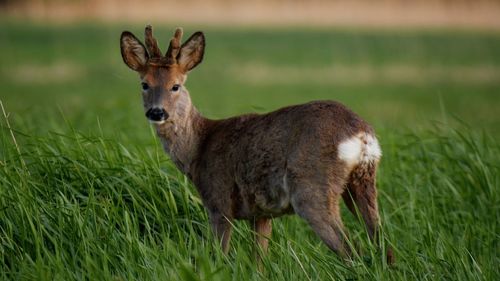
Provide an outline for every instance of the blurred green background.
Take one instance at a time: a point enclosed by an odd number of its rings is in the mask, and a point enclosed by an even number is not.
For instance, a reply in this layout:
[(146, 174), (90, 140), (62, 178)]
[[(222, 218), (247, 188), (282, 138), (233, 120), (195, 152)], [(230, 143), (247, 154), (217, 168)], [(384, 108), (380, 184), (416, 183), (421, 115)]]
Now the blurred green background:
[[(228, 29), (210, 27), (203, 30), (207, 37), (206, 55), (202, 64), (190, 74), (187, 86), (197, 107), (210, 118), (222, 118), (245, 112), (267, 112), (286, 105), (321, 99), (339, 100), (352, 108), (380, 130), (409, 129), (431, 126), (434, 121), (445, 122), (452, 125), (461, 120), (476, 130), (485, 130), (497, 135), (500, 123), (498, 112), (500, 105), (500, 34), (484, 32), (435, 31), (421, 32), (348, 30), (342, 29), (283, 28), (278, 30), (252, 28)], [(21, 24), (7, 20), (0, 26), (1, 96), (5, 108), (12, 113), (11, 122), (22, 122), (21, 129), (27, 132), (43, 132), (50, 128), (64, 126), (63, 117), (79, 130), (96, 130), (98, 118), (103, 133), (121, 133), (139, 138), (147, 132), (147, 122), (143, 118), (138, 77), (123, 64), (119, 49), (119, 34), (127, 28), (142, 38), (143, 27), (136, 25), (94, 25), (90, 24), (50, 25)], [(154, 32), (165, 50), (174, 26), (159, 25)], [(185, 34), (196, 31), (194, 27), (187, 26)]]

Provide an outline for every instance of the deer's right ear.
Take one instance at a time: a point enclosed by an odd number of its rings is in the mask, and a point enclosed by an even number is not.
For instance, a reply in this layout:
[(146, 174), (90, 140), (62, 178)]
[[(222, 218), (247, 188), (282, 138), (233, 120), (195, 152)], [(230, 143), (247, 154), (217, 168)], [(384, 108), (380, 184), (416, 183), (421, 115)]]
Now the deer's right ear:
[(149, 58), (147, 51), (144, 45), (130, 32), (124, 31), (121, 35), (120, 44), (122, 57), (126, 65), (133, 70), (138, 71), (144, 70), (145, 67)]
[(199, 64), (203, 59), (204, 52), (205, 46), (205, 38), (203, 32), (196, 32), (182, 45), (179, 53), (177, 59), (179, 65), (184, 68), (185, 72), (189, 71)]

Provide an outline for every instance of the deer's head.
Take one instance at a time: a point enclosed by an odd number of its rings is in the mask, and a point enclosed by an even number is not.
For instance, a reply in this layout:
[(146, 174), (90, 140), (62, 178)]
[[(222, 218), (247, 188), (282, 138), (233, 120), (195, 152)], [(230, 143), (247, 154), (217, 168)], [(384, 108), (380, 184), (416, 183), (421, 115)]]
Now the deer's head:
[(202, 32), (196, 32), (185, 42), (181, 46), (182, 29), (177, 28), (173, 37), (170, 42), (168, 50), (164, 56), (162, 54), (155, 39), (152, 34), (152, 27), (148, 25), (145, 29), (145, 45), (138, 40), (131, 32), (126, 31), (122, 33), (120, 41), (121, 45), (121, 54), (126, 65), (133, 70), (139, 73), (141, 82), (141, 87), (146, 117), (153, 123), (158, 124), (162, 124), (168, 121), (175, 123), (177, 119), (185, 115), (185, 111), (191, 106), (191, 101), (188, 93), (184, 86), (187, 77), (187, 73), (201, 62), (203, 58), (205, 43), (205, 39)]

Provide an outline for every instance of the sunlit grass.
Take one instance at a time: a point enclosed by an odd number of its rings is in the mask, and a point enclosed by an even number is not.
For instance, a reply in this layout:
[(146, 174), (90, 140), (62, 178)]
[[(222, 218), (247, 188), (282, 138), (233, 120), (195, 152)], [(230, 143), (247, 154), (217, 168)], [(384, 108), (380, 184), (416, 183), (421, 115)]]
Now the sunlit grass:
[(17, 135), (21, 154), (13, 146), (8, 134), (3, 134), (0, 201), (2, 218), (0, 224), (2, 275), (9, 280), (19, 277), (38, 280), (96, 279), (103, 280), (127, 279), (246, 280), (321, 280), (325, 279), (398, 280), (495, 280), (498, 276), (498, 225), (500, 210), (498, 144), (487, 136), (478, 136), (467, 130), (460, 131), (437, 129), (402, 136), (390, 133), (381, 141), (385, 154), (379, 177), (380, 202), (384, 232), (397, 257), (397, 264), (390, 269), (384, 262), (383, 254), (369, 245), (364, 229), (352, 215), (343, 215), (354, 243), (361, 244), (362, 254), (348, 266), (328, 250), (303, 221), (294, 216), (276, 219), (269, 255), (264, 261), (265, 273), (258, 273), (253, 259), (251, 234), (247, 224), (235, 222), (236, 229), (229, 256), (224, 256), (210, 234), (206, 214), (191, 184), (173, 168), (153, 141), (147, 148), (128, 148), (120, 140), (81, 134), (70, 130), (66, 133), (41, 136)]

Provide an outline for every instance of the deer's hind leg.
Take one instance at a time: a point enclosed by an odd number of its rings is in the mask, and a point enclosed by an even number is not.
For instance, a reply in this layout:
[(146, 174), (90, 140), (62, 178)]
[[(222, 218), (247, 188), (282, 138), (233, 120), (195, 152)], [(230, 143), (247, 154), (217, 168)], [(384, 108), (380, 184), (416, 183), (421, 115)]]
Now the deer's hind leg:
[[(358, 209), (367, 228), (368, 233), (371, 240), (377, 247), (380, 247), (379, 242), (380, 234), (379, 225), (380, 221), (377, 201), (376, 178), (377, 162), (361, 163), (351, 172), (346, 189), (342, 195), (345, 202), (350, 211), (357, 217), (357, 211)], [(387, 263), (391, 265), (395, 263), (395, 258), (391, 248), (387, 248)]]
[(377, 194), (375, 177), (377, 168), (376, 163), (370, 163), (363, 163), (357, 166), (351, 173), (347, 183), (347, 187), (342, 196), (349, 210), (356, 216), (358, 210), (366, 225), (370, 239), (376, 244), (378, 241), (378, 235), (379, 217), (377, 199)]
[(288, 180), (291, 190), (293, 190), (291, 203), (295, 212), (309, 223), (313, 230), (322, 240), (328, 247), (342, 257), (347, 258), (351, 256), (351, 252), (346, 242), (346, 236), (340, 214), (339, 207), (339, 201), (342, 193), (343, 185), (339, 183), (331, 184), (315, 184), (307, 180), (303, 181), (297, 180)]

